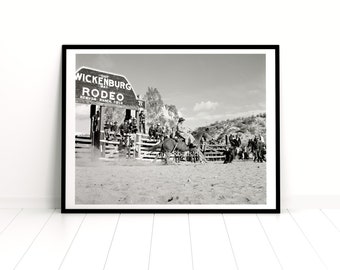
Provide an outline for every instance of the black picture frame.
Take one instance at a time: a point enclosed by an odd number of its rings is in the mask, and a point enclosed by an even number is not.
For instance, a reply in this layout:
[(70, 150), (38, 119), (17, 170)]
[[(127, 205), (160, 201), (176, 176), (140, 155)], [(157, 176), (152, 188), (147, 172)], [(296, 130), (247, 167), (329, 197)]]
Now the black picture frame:
[[(266, 213), (280, 213), (280, 49), (279, 45), (77, 45), (63, 45), (62, 48), (62, 138), (61, 183), (61, 212), (64, 213), (247, 213), (251, 214)], [(129, 50), (184, 50), (188, 49), (193, 50), (273, 50), (275, 57), (275, 120), (275, 197), (275, 207), (268, 209), (259, 208), (239, 209), (222, 209), (218, 208), (214, 209), (175, 209), (149, 209), (141, 208), (111, 209), (98, 208), (94, 209), (86, 208), (71, 208), (66, 206), (67, 173), (66, 175), (67, 162), (71, 162), (67, 156), (67, 117), (69, 117), (67, 107), (67, 80), (68, 72), (74, 72), (75, 70), (71, 71), (67, 70), (68, 54), (69, 50), (120, 50), (118, 49)]]

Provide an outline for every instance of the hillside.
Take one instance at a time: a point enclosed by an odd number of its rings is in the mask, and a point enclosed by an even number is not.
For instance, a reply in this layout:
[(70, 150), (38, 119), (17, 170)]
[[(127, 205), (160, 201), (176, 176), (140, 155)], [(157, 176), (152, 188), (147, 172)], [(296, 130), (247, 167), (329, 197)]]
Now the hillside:
[(254, 137), (254, 135), (261, 134), (264, 138), (266, 142), (266, 113), (261, 114), (255, 115), (247, 117), (239, 117), (234, 119), (230, 119), (222, 121), (219, 121), (209, 125), (197, 128), (194, 132), (198, 132), (204, 130), (205, 128), (209, 128), (209, 133), (218, 143), (225, 144), (225, 136), (227, 135), (234, 134), (238, 133), (241, 137), (242, 145), (246, 145), (249, 139)]
[[(201, 131), (208, 127), (209, 129), (209, 133), (219, 144), (225, 144), (225, 135), (235, 134), (237, 133), (241, 136), (241, 140), (243, 145), (247, 144), (248, 140), (256, 135), (261, 134), (266, 139), (266, 114), (264, 113), (255, 115), (242, 117), (215, 122), (209, 125), (200, 127), (193, 131), (193, 133)], [(159, 123), (169, 129), (173, 128), (176, 124), (179, 117), (177, 109), (175, 105), (171, 105), (165, 104), (160, 93), (157, 88), (149, 87), (145, 95), (146, 105), (146, 114), (147, 124), (148, 128), (152, 124)]]

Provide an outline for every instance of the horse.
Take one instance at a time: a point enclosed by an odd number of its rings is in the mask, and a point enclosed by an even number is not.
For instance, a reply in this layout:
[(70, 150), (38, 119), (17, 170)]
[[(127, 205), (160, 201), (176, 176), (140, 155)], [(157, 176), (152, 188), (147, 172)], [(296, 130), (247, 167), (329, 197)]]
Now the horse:
[(208, 133), (204, 132), (200, 132), (192, 136), (195, 138), (194, 145), (192, 142), (190, 145), (186, 145), (184, 141), (180, 138), (176, 139), (172, 138), (167, 138), (165, 139), (161, 142), (147, 150), (152, 152), (157, 150), (160, 149), (158, 154), (157, 155), (156, 154), (155, 161), (162, 152), (165, 156), (165, 164), (169, 163), (170, 154), (174, 152), (175, 151), (179, 153), (191, 152), (196, 154), (197, 153), (200, 162), (204, 162), (206, 163), (207, 161), (203, 154), (201, 153), (200, 148), (201, 139), (203, 138), (210, 141), (211, 137)]

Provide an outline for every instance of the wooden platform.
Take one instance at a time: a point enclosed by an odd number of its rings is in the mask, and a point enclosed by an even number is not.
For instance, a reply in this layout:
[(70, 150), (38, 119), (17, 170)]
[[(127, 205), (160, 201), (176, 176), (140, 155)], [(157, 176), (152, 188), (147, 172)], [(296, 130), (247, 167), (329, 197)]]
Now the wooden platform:
[(284, 210), (281, 215), (242, 215), (202, 214), (106, 214), (75, 214), (61, 215), (59, 209), (0, 209), (0, 270), (13, 269), (141, 269), (164, 270), (185, 269), (189, 270), (245, 269), (340, 269), (339, 251), (340, 247), (340, 210)]

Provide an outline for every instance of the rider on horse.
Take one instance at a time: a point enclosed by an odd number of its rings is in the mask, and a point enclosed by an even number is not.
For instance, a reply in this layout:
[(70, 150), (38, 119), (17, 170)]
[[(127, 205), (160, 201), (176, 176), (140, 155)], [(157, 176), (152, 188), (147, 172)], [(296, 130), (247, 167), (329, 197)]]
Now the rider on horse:
[(177, 124), (176, 129), (176, 135), (179, 137), (184, 139), (185, 140), (185, 144), (189, 146), (193, 144), (195, 140), (192, 134), (188, 133), (186, 129), (183, 125), (183, 122), (186, 120), (182, 117), (180, 117)]

